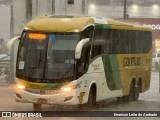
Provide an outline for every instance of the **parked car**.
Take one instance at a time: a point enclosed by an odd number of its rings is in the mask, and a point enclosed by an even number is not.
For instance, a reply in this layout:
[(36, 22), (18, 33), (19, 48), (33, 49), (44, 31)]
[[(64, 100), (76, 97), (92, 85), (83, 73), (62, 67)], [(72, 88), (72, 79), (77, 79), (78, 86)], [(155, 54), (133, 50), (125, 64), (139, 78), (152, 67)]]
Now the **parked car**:
[(152, 56), (152, 68), (156, 69), (154, 70), (159, 70), (160, 65), (159, 67), (160, 63), (160, 52), (156, 53), (153, 53)]

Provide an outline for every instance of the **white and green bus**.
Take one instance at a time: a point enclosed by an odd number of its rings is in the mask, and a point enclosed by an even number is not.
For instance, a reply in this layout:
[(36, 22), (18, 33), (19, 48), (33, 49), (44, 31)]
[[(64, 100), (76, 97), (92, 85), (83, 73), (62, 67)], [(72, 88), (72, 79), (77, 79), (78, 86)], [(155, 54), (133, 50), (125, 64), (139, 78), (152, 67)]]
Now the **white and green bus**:
[(15, 97), (17, 102), (32, 103), (35, 110), (40, 110), (42, 104), (69, 105), (81, 105), (85, 104), (87, 108), (93, 109), (97, 101), (113, 98), (122, 98), (127, 101), (134, 101), (138, 100), (139, 94), (148, 90), (150, 86), (151, 66), (151, 60), (152, 56), (151, 52), (152, 46), (152, 36), (149, 28), (135, 26), (110, 19), (106, 19), (93, 17), (75, 16), (60, 16), (46, 16), (35, 19), (28, 23), (24, 29), (21, 36), (16, 38), (20, 40), (18, 48), (16, 67), (16, 78), (18, 81), (15, 87)]

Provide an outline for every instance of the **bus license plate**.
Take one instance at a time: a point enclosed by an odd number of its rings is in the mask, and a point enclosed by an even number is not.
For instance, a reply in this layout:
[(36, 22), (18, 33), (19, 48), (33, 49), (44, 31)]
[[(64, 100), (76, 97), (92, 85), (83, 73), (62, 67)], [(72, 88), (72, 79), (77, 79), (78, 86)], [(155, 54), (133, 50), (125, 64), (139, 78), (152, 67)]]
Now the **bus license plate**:
[(37, 98), (37, 103), (42, 104), (47, 104), (49, 102), (45, 99), (39, 98), (38, 100)]
[(49, 95), (58, 94), (62, 92), (59, 90), (41, 90), (41, 94), (44, 95)]

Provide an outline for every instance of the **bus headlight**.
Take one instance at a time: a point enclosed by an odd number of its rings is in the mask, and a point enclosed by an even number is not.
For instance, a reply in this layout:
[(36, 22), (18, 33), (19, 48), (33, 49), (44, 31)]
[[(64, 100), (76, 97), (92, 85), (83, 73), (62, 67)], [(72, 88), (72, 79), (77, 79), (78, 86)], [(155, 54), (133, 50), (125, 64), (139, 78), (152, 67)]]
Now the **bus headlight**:
[(71, 91), (73, 88), (74, 87), (68, 86), (64, 87), (62, 87), (61, 90), (67, 92)]
[(82, 82), (79, 82), (75, 84), (72, 84), (65, 86), (60, 89), (63, 91), (68, 92), (72, 90), (77, 88), (78, 87), (79, 87)]
[(19, 85), (18, 83), (17, 88), (21, 89), (25, 89), (25, 86), (24, 86), (20, 84)]

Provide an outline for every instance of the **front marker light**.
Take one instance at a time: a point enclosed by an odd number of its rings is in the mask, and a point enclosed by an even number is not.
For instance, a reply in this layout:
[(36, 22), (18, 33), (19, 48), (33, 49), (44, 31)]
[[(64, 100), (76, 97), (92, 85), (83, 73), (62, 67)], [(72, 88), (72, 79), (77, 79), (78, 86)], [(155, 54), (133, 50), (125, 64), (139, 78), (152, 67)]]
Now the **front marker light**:
[(25, 86), (19, 84), (18, 86), (17, 84), (17, 88), (21, 89), (25, 89)]

